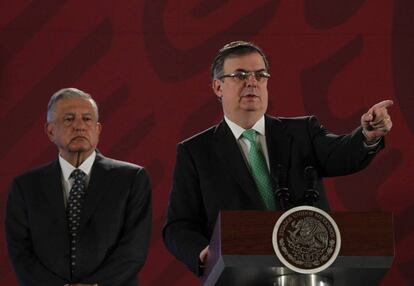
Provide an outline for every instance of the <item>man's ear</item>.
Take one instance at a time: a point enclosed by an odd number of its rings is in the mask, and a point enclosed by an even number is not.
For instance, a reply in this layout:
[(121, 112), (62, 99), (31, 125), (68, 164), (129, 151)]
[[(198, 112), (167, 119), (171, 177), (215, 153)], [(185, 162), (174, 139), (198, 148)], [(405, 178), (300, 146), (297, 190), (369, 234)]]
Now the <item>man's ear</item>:
[(219, 100), (221, 101), (222, 95), (223, 97), (222, 90), (222, 83), (224, 83), (220, 80), (216, 79), (214, 79), (212, 83), (212, 87), (213, 91), (216, 95)]
[(98, 134), (99, 136), (102, 130), (102, 124), (99, 122), (97, 122), (97, 128)]
[(44, 130), (46, 134), (51, 142), (54, 142), (54, 136), (55, 138), (54, 130), (55, 132), (53, 123), (47, 122), (46, 121), (44, 128)]

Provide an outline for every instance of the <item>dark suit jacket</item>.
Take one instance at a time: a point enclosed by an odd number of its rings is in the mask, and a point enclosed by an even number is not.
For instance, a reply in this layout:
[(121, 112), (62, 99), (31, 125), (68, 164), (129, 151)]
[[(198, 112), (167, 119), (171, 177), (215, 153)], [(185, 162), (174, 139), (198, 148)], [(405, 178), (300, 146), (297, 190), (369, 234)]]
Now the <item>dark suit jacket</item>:
[(6, 221), (6, 232), (9, 253), (20, 285), (63, 285), (67, 283), (96, 283), (100, 285), (137, 285), (136, 275), (144, 263), (148, 248), (151, 220), (151, 191), (148, 177), (143, 167), (107, 158), (98, 153), (92, 168), (81, 217), (80, 238), (77, 255), (77, 270), (71, 278), (69, 263), (69, 241), (61, 178), (61, 170), (58, 159), (50, 164), (19, 176), (13, 181), (7, 204)]
[[(166, 224), (163, 231), (164, 242), (169, 250), (195, 273), (199, 274), (198, 256), (202, 249), (208, 244), (214, 228), (216, 219), (220, 210), (264, 210), (265, 208), (236, 140), (228, 125), (223, 121), (219, 124), (179, 144), (177, 148), (177, 155), (173, 181), (173, 186), (170, 197)], [(274, 177), (278, 163), (286, 167), (288, 174), (288, 186), (295, 204), (301, 205), (306, 183), (304, 177), (304, 168), (310, 165), (315, 167), (319, 176), (317, 186), (320, 192), (320, 199), (315, 206), (324, 209), (328, 209), (328, 201), (323, 190), (322, 177), (345, 175), (355, 172), (367, 166), (377, 151), (383, 147), (383, 141), (374, 150), (364, 147), (361, 127), (347, 135), (339, 136), (329, 133), (323, 128), (315, 117), (285, 118), (276, 118), (265, 116), (265, 127), (271, 173)]]

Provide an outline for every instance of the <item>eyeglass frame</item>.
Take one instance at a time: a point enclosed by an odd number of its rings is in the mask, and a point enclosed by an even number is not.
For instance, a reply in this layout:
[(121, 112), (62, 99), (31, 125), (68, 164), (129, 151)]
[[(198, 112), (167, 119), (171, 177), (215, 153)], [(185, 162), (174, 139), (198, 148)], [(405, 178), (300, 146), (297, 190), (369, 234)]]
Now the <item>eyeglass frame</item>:
[[(256, 81), (260, 82), (268, 79), (271, 77), (270, 72), (269, 74), (266, 70), (252, 71), (248, 72), (240, 70), (241, 71), (236, 71), (230, 74), (225, 74), (217, 78), (220, 80), (221, 80), (224, 78), (231, 78), (242, 81), (248, 80), (247, 79), (251, 76), (249, 75), (253, 75), (256, 80)], [(245, 78), (239, 77), (237, 76), (243, 75), (243, 73)], [(260, 75), (262, 76), (257, 76)]]

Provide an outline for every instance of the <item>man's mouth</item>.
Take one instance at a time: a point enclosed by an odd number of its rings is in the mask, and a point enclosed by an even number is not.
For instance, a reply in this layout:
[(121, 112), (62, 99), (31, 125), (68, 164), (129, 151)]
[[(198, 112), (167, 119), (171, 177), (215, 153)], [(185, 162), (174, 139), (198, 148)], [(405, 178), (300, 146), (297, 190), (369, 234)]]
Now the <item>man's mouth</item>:
[(241, 94), (241, 97), (245, 97), (250, 98), (259, 97), (259, 96), (254, 88), (247, 88), (243, 90)]
[(71, 141), (83, 140), (87, 140), (87, 138), (83, 136), (77, 136), (73, 138), (72, 139)]
[(244, 94), (240, 97), (245, 98), (251, 98), (258, 97), (258, 95), (251, 93), (246, 93), (248, 94)]

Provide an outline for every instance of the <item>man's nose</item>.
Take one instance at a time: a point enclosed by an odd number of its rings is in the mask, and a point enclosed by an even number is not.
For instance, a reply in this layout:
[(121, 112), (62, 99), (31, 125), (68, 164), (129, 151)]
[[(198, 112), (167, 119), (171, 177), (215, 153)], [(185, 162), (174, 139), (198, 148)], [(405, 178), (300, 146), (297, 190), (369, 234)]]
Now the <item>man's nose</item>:
[(255, 76), (255, 73), (253, 72), (249, 72), (247, 76), (246, 81), (247, 86), (256, 86), (258, 82)]
[(74, 129), (79, 130), (84, 130), (86, 125), (86, 124), (83, 119), (82, 117), (79, 117), (75, 118), (73, 125)]

